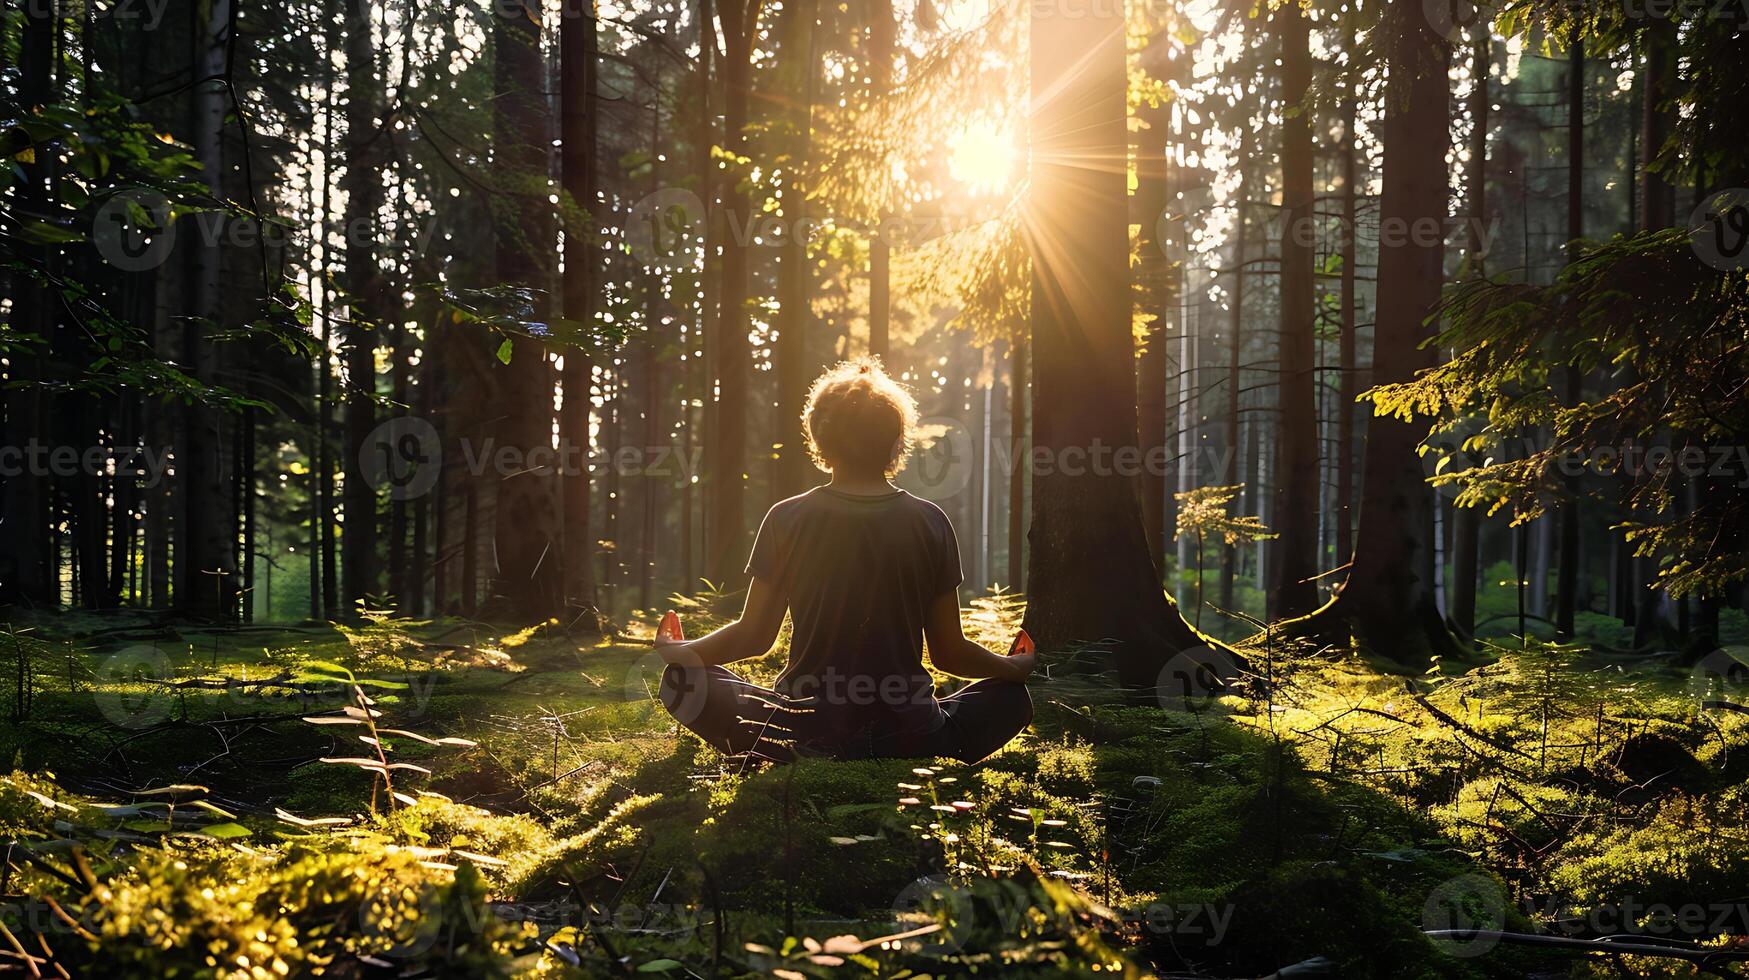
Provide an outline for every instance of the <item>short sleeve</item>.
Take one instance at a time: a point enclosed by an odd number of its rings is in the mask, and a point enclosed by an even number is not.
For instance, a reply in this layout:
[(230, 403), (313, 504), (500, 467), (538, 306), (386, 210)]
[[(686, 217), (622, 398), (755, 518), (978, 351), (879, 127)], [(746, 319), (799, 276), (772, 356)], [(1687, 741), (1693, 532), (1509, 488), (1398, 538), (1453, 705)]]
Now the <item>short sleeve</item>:
[(941, 551), (936, 564), (936, 583), (935, 594), (939, 595), (956, 589), (964, 581), (957, 538), (951, 522), (944, 513), (938, 513), (941, 530)]
[(745, 571), (749, 576), (773, 583), (778, 582), (778, 575), (785, 557), (781, 545), (781, 526), (783, 522), (780, 518), (778, 507), (773, 507), (761, 522)]

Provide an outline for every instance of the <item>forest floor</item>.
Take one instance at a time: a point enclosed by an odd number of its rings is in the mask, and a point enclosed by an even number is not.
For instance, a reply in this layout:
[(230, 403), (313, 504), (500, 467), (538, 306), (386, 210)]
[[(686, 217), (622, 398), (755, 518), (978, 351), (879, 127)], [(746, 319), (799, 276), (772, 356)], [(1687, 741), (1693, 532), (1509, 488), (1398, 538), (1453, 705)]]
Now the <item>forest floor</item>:
[[(0, 786), (8, 856), (5, 948), (89, 976), (371, 976), (618, 975), (949, 976), (977, 972), (1062, 975), (1437, 977), (1700, 976), (1749, 957), (1749, 740), (1749, 669), (1729, 649), (1698, 666), (1540, 643), (1482, 646), (1474, 660), (1410, 678), (1362, 661), (1258, 644), (1248, 650), (1264, 676), (1217, 700), (1186, 705), (1126, 699), (1101, 675), (1036, 677), (1034, 729), (981, 766), (905, 760), (748, 768), (683, 737), (651, 696), (659, 667), (647, 645), (570, 638), (553, 626), (507, 634), (462, 620), (190, 630), (131, 615), (65, 615), (12, 625), (0, 648), (0, 741), (15, 770)], [(1489, 930), (1678, 949), (1688, 960), (1502, 943)], [(995, 644), (1010, 633), (1020, 609), (999, 597), (969, 611), (974, 631)], [(684, 609), (690, 630), (711, 625), (709, 603)], [(781, 647), (747, 669), (766, 678), (782, 663)]]

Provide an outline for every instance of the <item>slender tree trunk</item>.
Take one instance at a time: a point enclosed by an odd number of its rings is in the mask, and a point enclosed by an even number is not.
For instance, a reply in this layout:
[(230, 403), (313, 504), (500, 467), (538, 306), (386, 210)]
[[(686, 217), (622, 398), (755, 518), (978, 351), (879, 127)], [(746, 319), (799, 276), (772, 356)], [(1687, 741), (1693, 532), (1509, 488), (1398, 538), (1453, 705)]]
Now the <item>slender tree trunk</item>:
[[(184, 409), (185, 432), (178, 464), (184, 492), (185, 549), (176, 555), (178, 607), (188, 615), (217, 620), (228, 618), (234, 613), (237, 575), (231, 488), (220, 415), (213, 407), (194, 402)], [(210, 337), (203, 336), (203, 324), (217, 328), (222, 315), (222, 249), (216, 240), (199, 241), (192, 247), (194, 312), (185, 331), (185, 362), (194, 366), (196, 376), (206, 384), (218, 383), (224, 366), (221, 352)], [(194, 89), (193, 106), (196, 153), (215, 198), (223, 196), (225, 89), (215, 80)], [(201, 29), (197, 65), (198, 78), (213, 78), (223, 74), (226, 62), (226, 35), (229, 28), (230, 0), (215, 0)]]
[[(1169, 455), (1166, 393), (1170, 315), (1175, 305), (1167, 249), (1182, 226), (1172, 202), (1169, 184), (1168, 135), (1170, 124), (1170, 108), (1162, 106), (1140, 110), (1144, 127), (1136, 135), (1136, 217), (1141, 233), (1139, 271), (1146, 312), (1153, 315), (1147, 326), (1137, 364), (1137, 400), (1140, 447), (1146, 458), (1164, 459)], [(1164, 526), (1168, 497), (1165, 467), (1143, 466), (1140, 480), (1142, 519), (1149, 552), (1158, 574), (1165, 566), (1165, 554), (1172, 530)]]
[(1275, 519), (1278, 536), (1269, 605), (1274, 616), (1301, 616), (1317, 604), (1319, 484), (1319, 459), (1316, 390), (1316, 319), (1313, 249), (1315, 234), (1312, 140), (1308, 94), (1311, 82), (1310, 24), (1298, 3), (1287, 3), (1275, 8), (1274, 19), (1280, 42), (1282, 94), (1288, 113), (1281, 123), (1284, 231), (1281, 241), (1279, 394), (1281, 407), (1276, 466)]
[(345, 451), (340, 462), (344, 478), (342, 551), (344, 607), (335, 611), (343, 617), (355, 617), (359, 603), (380, 589), (379, 577), (377, 496), (363, 470), (368, 438), (376, 425), (374, 395), (376, 386), (375, 329), (382, 315), (383, 279), (376, 247), (382, 201), (383, 138), (377, 113), (378, 79), (369, 0), (347, 0), (346, 39), (347, 88), (344, 186), (347, 192), (344, 289), (348, 312), (345, 333), (346, 380), (350, 389), (345, 405)]
[[(1471, 48), (1472, 86), (1467, 107), (1473, 123), (1466, 174), (1465, 195), (1468, 210), (1469, 228), (1466, 244), (1466, 274), (1478, 280), (1485, 275), (1486, 173), (1490, 103), (1491, 37), (1487, 25), (1479, 25), (1474, 30)], [(1474, 634), (1479, 567), (1479, 540), (1481, 528), (1481, 511), (1474, 507), (1455, 507), (1453, 515), (1453, 582), (1448, 617), (1461, 636), (1468, 637)]]
[[(1244, 344), (1244, 297), (1247, 254), (1247, 209), (1249, 189), (1249, 161), (1251, 153), (1251, 128), (1249, 122), (1249, 100), (1242, 100), (1240, 143), (1238, 158), (1239, 180), (1235, 198), (1234, 237), (1229, 305), (1226, 435), (1227, 456), (1220, 479), (1221, 485), (1236, 485), (1238, 481), (1242, 377), (1242, 356)], [(1235, 582), (1238, 554), (1236, 545), (1223, 543), (1220, 574), (1220, 607), (1225, 610), (1235, 610)], [(1253, 484), (1249, 496), (1255, 497), (1257, 489)]]
[[(684, 361), (682, 451), (689, 462), (694, 458), (695, 419), (699, 424), (696, 430), (703, 431), (707, 448), (712, 442), (713, 423), (709, 409), (711, 369), (706, 355), (713, 338), (716, 306), (713, 302), (713, 287), (719, 266), (711, 249), (706, 248), (699, 279), (698, 308)], [(715, 241), (708, 230), (714, 227), (715, 171), (709, 148), (714, 144), (715, 118), (711, 104), (711, 69), (715, 46), (713, 0), (699, 0), (699, 64), (695, 78), (699, 134), (693, 164), (703, 198), (707, 247)], [(692, 590), (698, 585), (697, 570), (699, 509), (697, 484), (687, 478), (681, 489), (681, 566), (683, 590)]]
[[(563, 186), (574, 207), (573, 215), (589, 219), (586, 224), (566, 228), (565, 261), (561, 287), (565, 317), (583, 324), (594, 324), (596, 283), (602, 257), (595, 239), (597, 137), (597, 84), (598, 50), (596, 10), (592, 2), (579, 11), (576, 5), (565, 5), (561, 16), (559, 46), (561, 79), (560, 158)], [(599, 630), (595, 577), (591, 557), (595, 553), (591, 516), (592, 476), (587, 464), (591, 441), (593, 359), (581, 348), (564, 351), (562, 413), (559, 421), (561, 445), (580, 455), (581, 465), (562, 476), (564, 595), (583, 617), (578, 625)], [(578, 617), (573, 614), (565, 616), (567, 624)]]
[(1644, 230), (1660, 230), (1675, 225), (1675, 188), (1664, 175), (1664, 168), (1658, 164), (1674, 128), (1675, 108), (1672, 103), (1677, 83), (1677, 32), (1673, 21), (1667, 17), (1653, 17), (1643, 33), (1646, 47), (1645, 68), (1646, 84), (1642, 87), (1641, 164), (1642, 200), (1640, 210)]
[(1029, 456), (1027, 443), (1028, 421), (1028, 379), (1029, 337), (1026, 327), (1017, 328), (1010, 342), (1010, 414), (1008, 492), (1008, 536), (1007, 573), (1009, 589), (1019, 592), (1026, 591), (1025, 570), (1025, 499)]
[[(0, 527), (0, 605), (47, 607), (56, 604), (54, 568), (50, 561), (47, 480), (26, 473), (5, 478)], [(48, 104), (54, 97), (54, 40), (57, 28), (53, 4), (24, 4), (19, 61), (22, 103), (29, 108)], [(0, 395), (5, 401), (5, 445), (24, 447), (45, 431), (44, 394), (32, 385), (41, 380), (41, 351), (12, 353), (7, 369), (8, 385)], [(20, 270), (11, 273), (13, 292), (9, 320), (15, 330), (46, 339), (51, 335), (54, 315), (48, 291)], [(14, 193), (17, 210), (30, 215), (48, 214), (48, 154), (40, 153), (20, 166), (24, 176)], [(35, 250), (38, 258), (47, 265), (51, 253), (47, 247)]]
[(806, 351), (811, 322), (810, 298), (813, 291), (808, 253), (806, 182), (812, 151), (812, 117), (817, 66), (816, 49), (817, 0), (800, 0), (789, 13), (787, 50), (793, 59), (786, 88), (796, 93), (793, 115), (795, 150), (783, 199), (783, 213), (790, 226), (779, 269), (780, 307), (775, 355), (778, 375), (778, 430), (779, 456), (776, 468), (776, 497), (787, 497), (805, 490), (813, 472), (800, 432), (800, 417), (811, 373)]
[[(890, 244), (879, 230), (870, 239), (869, 324), (869, 355), (884, 360), (890, 355)], [(869, 70), (872, 83), (871, 99), (887, 98), (892, 85), (896, 26), (892, 0), (869, 0), (868, 13), (870, 20), (869, 43)]]
[[(1033, 103), (1031, 124), (1032, 166), (1027, 228), (1033, 273), (1031, 309), (1035, 365), (1033, 436), (1035, 451), (1061, 462), (1100, 445), (1137, 451), (1135, 372), (1128, 283), (1124, 37), (1122, 12), (1091, 11), (1084, 18), (1035, 21), (1031, 54)], [(1133, 687), (1155, 686), (1169, 657), (1205, 647), (1207, 639), (1190, 628), (1160, 585), (1147, 550), (1134, 481), (1104, 468), (1051, 465), (1035, 474), (1027, 627), (1047, 655), (1077, 641), (1108, 640), (1121, 680)]]
[[(1584, 102), (1586, 66), (1582, 36), (1576, 27), (1569, 43), (1567, 232), (1569, 261), (1578, 258), (1578, 242), (1584, 235)], [(1557, 578), (1554, 617), (1557, 640), (1570, 640), (1574, 634), (1580, 561), (1579, 509), (1578, 480), (1568, 479), (1565, 498), (1560, 504)], [(1564, 370), (1563, 400), (1567, 406), (1576, 405), (1582, 394), (1582, 376), (1578, 368), (1568, 364)]]
[[(747, 551), (744, 505), (746, 470), (747, 415), (749, 410), (750, 358), (748, 304), (750, 286), (747, 249), (743, 233), (755, 216), (738, 176), (724, 182), (723, 209), (727, 234), (722, 239), (721, 276), (715, 358), (719, 393), (706, 472), (711, 475), (707, 573), (718, 584), (740, 579)], [(722, 0), (717, 11), (726, 45), (722, 69), (725, 86), (725, 148), (736, 156), (745, 154), (751, 63), (758, 7), (753, 0)]]

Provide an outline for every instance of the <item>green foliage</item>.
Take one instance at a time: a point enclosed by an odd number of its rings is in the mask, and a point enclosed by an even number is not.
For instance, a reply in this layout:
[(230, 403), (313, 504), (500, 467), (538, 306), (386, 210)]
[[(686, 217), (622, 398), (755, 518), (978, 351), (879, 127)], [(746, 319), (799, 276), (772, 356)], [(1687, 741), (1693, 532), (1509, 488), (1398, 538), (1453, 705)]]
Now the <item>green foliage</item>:
[[(1740, 326), (1749, 309), (1749, 274), (1713, 270), (1696, 258), (1687, 233), (1674, 230), (1611, 240), (1588, 248), (1549, 285), (1475, 281), (1452, 288), (1441, 311), (1450, 323), (1437, 342), (1454, 355), (1408, 383), (1380, 386), (1367, 394), (1379, 415), (1437, 418), (1426, 450), (1439, 454), (1432, 483), (1459, 487), (1457, 505), (1512, 509), (1514, 524), (1543, 517), (1554, 503), (1580, 492), (1626, 507), (1618, 527), (1638, 555), (1659, 559), (1659, 583), (1676, 597), (1695, 593), (1715, 596), (1749, 576), (1743, 543), (1749, 530), (1749, 506), (1733, 486), (1745, 473), (1735, 451), (1749, 440), (1749, 392), (1739, 382), (1749, 371), (1749, 342)], [(1614, 383), (1568, 404), (1555, 394), (1556, 371), (1562, 367), (1610, 374)], [(1480, 430), (1460, 439), (1445, 438), (1476, 418), (1485, 420)]]

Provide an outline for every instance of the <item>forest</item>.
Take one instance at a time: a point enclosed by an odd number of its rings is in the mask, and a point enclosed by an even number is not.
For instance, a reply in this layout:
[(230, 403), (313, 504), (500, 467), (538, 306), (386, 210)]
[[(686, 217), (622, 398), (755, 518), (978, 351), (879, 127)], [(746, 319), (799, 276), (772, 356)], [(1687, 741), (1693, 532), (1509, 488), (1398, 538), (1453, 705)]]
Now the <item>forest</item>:
[[(1749, 44), (1744, 0), (311, 0), (6, 0), (0, 34), (0, 722), (0, 971), (34, 977), (582, 977), (1671, 978), (1749, 975)], [(889, 736), (828, 696), (799, 711), (856, 728), (867, 751), (766, 731), (822, 656), (896, 658), (936, 721)], [(828, 407), (843, 376), (898, 382), (893, 465), (859, 494)], [(728, 697), (754, 741), (714, 737), (678, 693), (708, 676)], [(957, 592), (914, 581), (911, 565), (957, 559)], [(998, 747), (947, 751), (946, 733)]]

